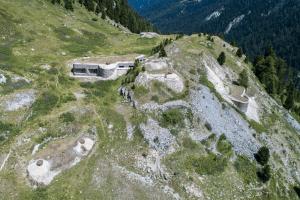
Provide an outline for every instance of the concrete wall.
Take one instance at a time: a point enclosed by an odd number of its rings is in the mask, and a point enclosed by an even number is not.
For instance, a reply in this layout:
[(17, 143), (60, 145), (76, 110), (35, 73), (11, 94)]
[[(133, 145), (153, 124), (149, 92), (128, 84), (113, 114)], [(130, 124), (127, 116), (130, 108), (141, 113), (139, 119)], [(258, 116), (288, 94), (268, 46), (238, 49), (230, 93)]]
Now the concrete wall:
[(242, 102), (233, 101), (242, 112), (247, 112), (248, 107), (249, 103), (240, 103)]
[(94, 64), (73, 64), (73, 68), (72, 71), (74, 75), (87, 76), (97, 76), (99, 72), (99, 66)]
[[(111, 76), (116, 72), (118, 74), (124, 74), (124, 72), (126, 72), (132, 67), (134, 67), (134, 62), (122, 62), (114, 64), (107, 66), (109, 65), (102, 64), (104, 65), (98, 64), (73, 64), (73, 68), (72, 71), (74, 75), (83, 76), (99, 76), (105, 78), (107, 78)], [(120, 73), (117, 72), (120, 71)]]
[(100, 66), (99, 69), (98, 77), (99, 76), (105, 78), (107, 78), (113, 75), (116, 70), (116, 68), (108, 69), (106, 69)]

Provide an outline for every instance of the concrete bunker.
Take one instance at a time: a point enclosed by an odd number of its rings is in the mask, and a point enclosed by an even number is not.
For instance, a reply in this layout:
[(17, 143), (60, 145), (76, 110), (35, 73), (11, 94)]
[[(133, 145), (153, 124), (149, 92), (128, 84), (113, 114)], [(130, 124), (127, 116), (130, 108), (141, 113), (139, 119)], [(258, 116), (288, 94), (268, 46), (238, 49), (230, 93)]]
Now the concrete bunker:
[(88, 155), (92, 150), (95, 144), (95, 138), (86, 136), (83, 136), (78, 139), (74, 141), (72, 141), (68, 144), (62, 143), (59, 146), (55, 145), (55, 149), (52, 149), (51, 151), (41, 155), (36, 159), (31, 160), (28, 165), (26, 170), (28, 178), (32, 185), (37, 186), (44, 186), (50, 184), (54, 177), (61, 173), (63, 171), (70, 168), (78, 163)]
[(124, 60), (126, 59), (121, 57), (120, 56), (119, 61), (117, 59), (119, 58), (111, 59), (108, 58), (106, 62), (102, 62), (106, 60), (105, 59), (99, 60), (94, 60), (94, 62), (86, 61), (73, 63), (72, 66), (72, 70), (71, 70), (74, 76), (79, 76), (98, 77), (107, 79), (113, 77), (117, 77), (126, 73), (129, 69), (134, 67), (135, 63), (135, 61), (144, 62), (145, 60), (145, 55), (141, 55), (137, 57), (131, 61)]
[(252, 89), (247, 89), (241, 86), (235, 85), (231, 85), (230, 88), (230, 92), (229, 97), (232, 101), (241, 111), (246, 112), (247, 112), (249, 104), (249, 100), (254, 97), (254, 91), (250, 90)]

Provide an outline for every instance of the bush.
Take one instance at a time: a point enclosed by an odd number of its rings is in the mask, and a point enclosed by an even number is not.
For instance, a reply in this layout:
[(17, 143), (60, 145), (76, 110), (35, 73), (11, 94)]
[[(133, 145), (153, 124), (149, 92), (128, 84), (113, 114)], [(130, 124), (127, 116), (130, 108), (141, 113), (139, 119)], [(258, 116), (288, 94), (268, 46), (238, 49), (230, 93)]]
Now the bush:
[(151, 100), (155, 102), (159, 102), (159, 97), (156, 95), (155, 95), (151, 97)]
[(267, 131), (267, 130), (264, 126), (257, 122), (253, 120), (250, 120), (249, 122), (251, 127), (258, 133), (262, 133)]
[(55, 94), (52, 92), (45, 92), (41, 94), (41, 95), (36, 101), (33, 105), (33, 108), (32, 117), (35, 117), (39, 115), (43, 115), (49, 113), (53, 108), (57, 106), (59, 99), (59, 97)]
[(232, 147), (231, 143), (228, 141), (227, 140), (225, 135), (223, 134), (222, 134), (219, 139), (217, 143), (217, 149), (220, 153), (224, 154), (231, 153)]
[(190, 164), (191, 168), (195, 170), (195, 172), (201, 175), (213, 175), (224, 172), (225, 169), (227, 165), (227, 160), (226, 158), (217, 156), (211, 153), (208, 156), (196, 158), (191, 156), (191, 157), (188, 158), (189, 166)]
[(13, 136), (17, 134), (18, 131), (17, 126), (16, 128), (13, 124), (5, 123), (4, 123), (0, 121), (0, 144), (7, 139), (8, 139)]
[(63, 122), (68, 123), (75, 121), (75, 118), (73, 114), (69, 112), (68, 112), (61, 114), (59, 118), (63, 121)]
[(206, 122), (205, 125), (206, 128), (210, 131), (212, 131), (212, 127), (210, 123)]
[(234, 163), (234, 166), (236, 170), (243, 179), (243, 181), (247, 184), (248, 184), (256, 180), (256, 169), (255, 164), (250, 161), (247, 157), (243, 156), (238, 156)]
[(264, 166), (262, 169), (261, 169), (257, 171), (257, 175), (260, 180), (264, 183), (266, 183), (271, 177), (271, 170), (269, 165)]
[(244, 70), (239, 74), (239, 81), (238, 79), (239, 85), (240, 85), (246, 88), (248, 87), (249, 81), (248, 74), (246, 69), (242, 69)]
[(170, 109), (162, 114), (162, 117), (161, 124), (163, 127), (172, 126), (177, 126), (182, 127), (184, 124), (184, 119), (183, 115), (179, 109)]
[(240, 48), (239, 48), (236, 53), (237, 56), (241, 58), (243, 55), (243, 50)]
[(217, 60), (220, 65), (224, 65), (224, 64), (226, 61), (226, 56), (224, 52), (221, 52), (221, 53), (218, 58)]
[(258, 163), (264, 166), (265, 165), (268, 163), (270, 157), (270, 153), (268, 148), (264, 146), (260, 148), (258, 152), (254, 155), (255, 158)]
[(294, 190), (300, 199), (300, 186), (294, 186), (293, 188)]
[(198, 146), (198, 144), (189, 137), (185, 137), (184, 139), (183, 137), (182, 144), (184, 148), (187, 148), (193, 150), (197, 148)]
[(167, 54), (164, 48), (162, 48), (159, 53), (159, 57), (161, 58), (162, 57), (167, 57)]

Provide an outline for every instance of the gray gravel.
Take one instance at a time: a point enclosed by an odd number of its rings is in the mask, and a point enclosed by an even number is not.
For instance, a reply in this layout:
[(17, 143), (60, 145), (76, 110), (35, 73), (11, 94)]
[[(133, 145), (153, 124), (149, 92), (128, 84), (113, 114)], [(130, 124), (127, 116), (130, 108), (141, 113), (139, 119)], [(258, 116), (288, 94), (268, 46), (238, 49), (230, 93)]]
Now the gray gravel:
[(5, 111), (15, 111), (21, 108), (31, 106), (34, 101), (35, 101), (36, 95), (34, 90), (26, 90), (12, 95), (7, 98), (1, 103), (1, 108), (2, 106)]
[(174, 148), (175, 143), (176, 145), (175, 138), (170, 132), (168, 129), (160, 127), (157, 121), (150, 119), (149, 118), (146, 124), (141, 124), (140, 127), (142, 132), (145, 139), (148, 143), (150, 147), (158, 151), (162, 154), (168, 153), (173, 151), (175, 149)]
[(160, 105), (160, 104), (154, 102), (150, 102), (142, 105), (140, 108), (141, 110), (146, 111), (161, 111), (163, 112), (169, 109), (180, 108), (190, 108), (190, 105), (185, 101), (181, 100), (178, 100), (174, 101), (170, 101)]
[(297, 120), (292, 117), (289, 113), (285, 113), (284, 116), (286, 120), (290, 125), (291, 126), (298, 132), (299, 135), (300, 133), (300, 125)]
[(209, 123), (212, 128), (212, 132), (219, 136), (224, 134), (231, 143), (236, 153), (245, 155), (250, 158), (253, 158), (253, 154), (256, 153), (260, 145), (253, 136), (255, 132), (254, 130), (249, 128), (249, 124), (243, 119), (241, 115), (232, 108), (228, 106), (222, 106), (217, 97), (213, 94), (210, 91), (207, 87), (202, 86), (196, 91), (191, 91), (191, 102), (192, 110), (196, 116), (197, 116), (205, 123)]

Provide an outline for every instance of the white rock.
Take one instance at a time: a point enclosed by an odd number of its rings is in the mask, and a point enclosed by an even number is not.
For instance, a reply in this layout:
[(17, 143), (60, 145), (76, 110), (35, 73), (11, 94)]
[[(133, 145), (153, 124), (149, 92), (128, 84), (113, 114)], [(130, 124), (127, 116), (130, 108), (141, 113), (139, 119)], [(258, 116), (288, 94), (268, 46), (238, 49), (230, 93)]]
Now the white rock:
[(2, 74), (0, 74), (0, 84), (5, 84), (7, 80), (5, 76)]

